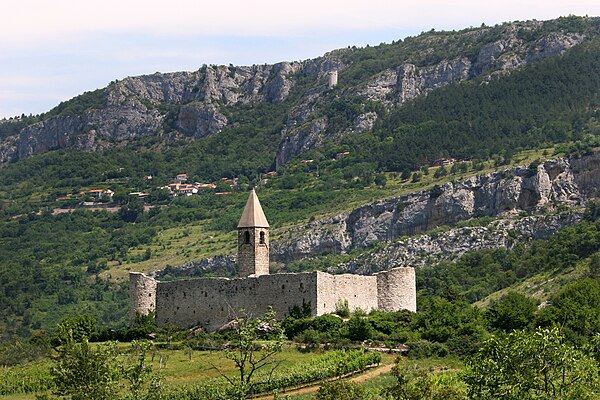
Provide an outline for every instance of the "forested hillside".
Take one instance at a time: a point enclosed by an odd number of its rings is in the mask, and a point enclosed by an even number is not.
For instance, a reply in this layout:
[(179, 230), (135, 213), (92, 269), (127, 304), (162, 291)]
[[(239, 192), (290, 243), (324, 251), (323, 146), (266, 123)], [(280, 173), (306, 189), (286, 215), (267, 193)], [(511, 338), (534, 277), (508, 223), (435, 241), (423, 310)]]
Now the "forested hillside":
[[(107, 325), (124, 326), (127, 294), (123, 279), (132, 267), (153, 271), (212, 256), (226, 256), (233, 247), (233, 232), (249, 187), (257, 185), (276, 239), (290, 238), (295, 229), (361, 206), (377, 208), (376, 200), (414, 193), (433, 198), (443, 194), (442, 186), (520, 164), (519, 180), (535, 177), (543, 159), (592, 154), (600, 144), (600, 18), (569, 17), (547, 22), (528, 21), (449, 32), (429, 32), (389, 44), (336, 50), (315, 60), (248, 67), (202, 66), (198, 71), (127, 78), (70, 100), (39, 116), (24, 116), (0, 122), (0, 311), (2, 339), (51, 328), (66, 314), (90, 313)], [(589, 219), (554, 239), (524, 243), (512, 251), (484, 251), (427, 267), (419, 272), (423, 296), (439, 295), (450, 289), (472, 302), (543, 272), (583, 263), (597, 251), (597, 221)], [(365, 249), (323, 247), (318, 255), (275, 267), (291, 270), (322, 269), (386, 243), (372, 240)], [(580, 212), (597, 193), (573, 196), (548, 203), (546, 207), (500, 210), (527, 214), (570, 212), (572, 207)], [(175, 194), (167, 186), (180, 173), (187, 173), (187, 182), (210, 186), (189, 197)], [(115, 195), (101, 200), (91, 197), (94, 190), (110, 190)], [(327, 79), (331, 71), (338, 71), (339, 83), (328, 88)], [(232, 274), (232, 270), (222, 267), (202, 274)], [(498, 180), (515, 179), (513, 170)], [(90, 212), (90, 204), (109, 209)], [(453, 274), (453, 279), (443, 279), (444, 273)]]

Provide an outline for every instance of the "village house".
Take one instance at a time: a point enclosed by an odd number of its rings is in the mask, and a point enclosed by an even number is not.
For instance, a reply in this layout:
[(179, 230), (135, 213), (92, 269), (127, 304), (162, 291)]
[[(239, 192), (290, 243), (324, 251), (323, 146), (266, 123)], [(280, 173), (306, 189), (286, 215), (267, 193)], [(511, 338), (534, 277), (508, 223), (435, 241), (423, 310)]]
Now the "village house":
[(101, 199), (108, 200), (112, 200), (114, 193), (115, 192), (109, 189), (93, 189), (80, 193), (83, 194), (88, 195), (96, 199), (103, 200)]
[(176, 174), (175, 182), (178, 183), (182, 183), (187, 181), (188, 179), (188, 175), (186, 174), (178, 174), (177, 176)]
[(344, 158), (349, 155), (350, 155), (350, 152), (346, 151), (347, 152), (342, 152), (336, 153), (335, 158), (335, 160), (340, 160)]

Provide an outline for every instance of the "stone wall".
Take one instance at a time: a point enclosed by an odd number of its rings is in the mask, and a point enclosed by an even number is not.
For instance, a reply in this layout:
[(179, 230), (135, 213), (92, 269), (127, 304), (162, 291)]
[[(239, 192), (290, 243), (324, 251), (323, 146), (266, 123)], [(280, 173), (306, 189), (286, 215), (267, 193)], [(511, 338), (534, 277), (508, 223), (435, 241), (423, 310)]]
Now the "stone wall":
[(391, 270), (379, 273), (374, 276), (377, 281), (378, 302), (377, 309), (384, 311), (395, 311), (403, 309), (416, 312), (416, 284), (415, 269), (411, 267), (399, 267)]
[(160, 282), (157, 288), (156, 317), (159, 327), (169, 323), (182, 327), (189, 327), (199, 325), (210, 331), (216, 330), (239, 315), (241, 308), (250, 315), (256, 316), (264, 314), (268, 306), (272, 306), (278, 317), (283, 318), (295, 304), (300, 306), (304, 303), (309, 303), (314, 306), (317, 300), (317, 273), (264, 275), (255, 277), (233, 279), (221, 278), (210, 278)]
[(368, 312), (373, 309), (377, 309), (377, 278), (374, 276), (366, 276), (347, 274), (337, 275), (333, 275), (322, 272), (317, 272), (317, 295), (316, 314), (319, 315), (335, 312), (338, 302), (347, 300), (349, 308), (352, 311), (358, 308)]
[(201, 326), (209, 331), (214, 331), (239, 316), (242, 309), (250, 316), (258, 316), (264, 314), (268, 306), (272, 306), (279, 319), (285, 317), (293, 306), (311, 305), (313, 316), (336, 312), (336, 304), (347, 300), (350, 310), (361, 309), (368, 312), (374, 309), (393, 311), (404, 309), (416, 312), (416, 293), (414, 268), (395, 268), (395, 269), (370, 276), (346, 274), (334, 275), (322, 272), (275, 274), (232, 279), (224, 278), (206, 278), (159, 282), (140, 273), (130, 273), (131, 307), (132, 317), (138, 312), (146, 314), (155, 307), (156, 313), (156, 321), (159, 326), (170, 324), (183, 328), (195, 326)]
[(156, 303), (157, 283), (158, 283), (155, 279), (148, 277), (142, 273), (134, 272), (130, 272), (129, 276), (130, 280), (130, 320), (135, 322), (136, 313), (147, 315), (150, 311), (155, 310)]

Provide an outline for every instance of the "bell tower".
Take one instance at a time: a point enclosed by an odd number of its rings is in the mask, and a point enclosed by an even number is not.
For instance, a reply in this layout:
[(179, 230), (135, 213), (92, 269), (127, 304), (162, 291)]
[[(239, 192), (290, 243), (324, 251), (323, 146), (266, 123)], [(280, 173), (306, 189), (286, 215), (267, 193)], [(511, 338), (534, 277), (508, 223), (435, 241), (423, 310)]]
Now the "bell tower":
[(243, 278), (253, 275), (269, 275), (269, 225), (263, 211), (254, 189), (252, 189), (241, 217), (238, 226), (238, 255), (237, 260), (239, 276)]

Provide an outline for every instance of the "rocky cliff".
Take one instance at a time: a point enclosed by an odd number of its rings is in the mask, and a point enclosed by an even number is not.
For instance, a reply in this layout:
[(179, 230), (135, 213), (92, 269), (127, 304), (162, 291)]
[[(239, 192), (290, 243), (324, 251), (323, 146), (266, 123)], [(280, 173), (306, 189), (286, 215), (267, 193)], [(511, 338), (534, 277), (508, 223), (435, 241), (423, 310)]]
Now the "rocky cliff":
[[(206, 66), (195, 72), (183, 72), (132, 77), (111, 84), (104, 91), (104, 104), (99, 107), (76, 115), (61, 115), (47, 119), (24, 128), (17, 139), (11, 138), (0, 145), (0, 163), (60, 148), (70, 148), (88, 151), (101, 150), (122, 141), (150, 135), (169, 134), (174, 128), (182, 135), (193, 138), (200, 138), (217, 133), (227, 126), (227, 118), (221, 113), (220, 108), (238, 104), (249, 104), (263, 101), (277, 103), (284, 101), (294, 83), (291, 77), (301, 66), (297, 63), (282, 63), (273, 65), (245, 67)], [(173, 117), (172, 126), (165, 126), (167, 117)]]
[(583, 212), (575, 210), (551, 215), (539, 215), (523, 217), (501, 218), (484, 226), (475, 226), (450, 229), (434, 233), (401, 238), (386, 245), (376, 248), (349, 261), (334, 265), (329, 268), (329, 272), (340, 273), (350, 272), (361, 274), (370, 274), (400, 266), (409, 266), (418, 267), (434, 264), (442, 260), (454, 260), (467, 253), (486, 249), (497, 248), (511, 249), (515, 244), (527, 242), (533, 239), (546, 239), (565, 227), (573, 225), (582, 220)]
[[(479, 46), (475, 60), (463, 56), (420, 65), (416, 62), (404, 62), (380, 72), (360, 84), (344, 89), (341, 95), (356, 95), (372, 101), (382, 103), (387, 109), (394, 108), (447, 84), (477, 78), (486, 81), (509, 73), (516, 68), (564, 53), (568, 49), (585, 41), (585, 35), (577, 33), (550, 33), (535, 41), (528, 41), (521, 38), (520, 32), (541, 29), (544, 24), (539, 22), (509, 24), (501, 39)], [(328, 132), (328, 121), (320, 116), (318, 104), (321, 93), (311, 95), (310, 100), (295, 108), (282, 134), (282, 140), (276, 159), (277, 165), (281, 165), (305, 151), (320, 144), (327, 138), (343, 136), (346, 132)], [(462, 39), (475, 41), (488, 32), (483, 29), (464, 33)], [(440, 46), (455, 39), (441, 35), (434, 39), (435, 45)], [(350, 67), (339, 62), (341, 81), (344, 76), (344, 70)], [(355, 122), (349, 131), (362, 130), (360, 124)], [(370, 128), (375, 122), (371, 115)]]
[[(337, 140), (352, 132), (371, 129), (378, 118), (377, 113), (368, 113), (355, 118), (342, 129), (332, 125), (323, 111), (332, 100), (344, 96), (357, 96), (365, 100), (380, 103), (389, 110), (448, 83), (477, 78), (483, 81), (504, 74), (523, 65), (557, 55), (589, 38), (591, 31), (583, 28), (570, 31), (550, 29), (552, 22), (529, 21), (466, 30), (459, 32), (432, 32), (392, 44), (378, 46), (377, 51), (382, 54), (382, 60), (371, 60), (370, 49), (352, 48), (334, 51), (313, 60), (246, 67), (224, 66), (204, 66), (197, 71), (131, 77), (111, 84), (103, 90), (102, 102), (75, 113), (52, 112), (38, 122), (23, 129), (18, 136), (4, 138), (0, 143), (0, 164), (56, 149), (67, 148), (88, 151), (99, 151), (136, 138), (155, 135), (172, 139), (194, 140), (217, 134), (232, 125), (225, 114), (236, 112), (235, 105), (251, 105), (263, 102), (283, 105), (286, 115), (277, 153), (272, 155), (278, 166), (327, 140)], [(327, 74), (331, 71), (339, 71), (339, 86), (331, 89), (326, 86)], [(356, 79), (357, 71), (361, 72), (362, 79)], [(297, 92), (290, 100), (290, 95), (296, 88)]]
[[(401, 266), (422, 266), (444, 259), (453, 259), (471, 251), (493, 248), (509, 248), (516, 243), (550, 236), (562, 228), (579, 222), (583, 215), (582, 208), (590, 197), (595, 197), (600, 186), (600, 153), (579, 158), (549, 160), (540, 164), (471, 177), (461, 182), (449, 183), (432, 189), (370, 203), (356, 209), (279, 233), (279, 239), (271, 242), (271, 261), (283, 264), (297, 260), (328, 254), (342, 254), (361, 248), (368, 250), (352, 260), (330, 267), (330, 272), (350, 272), (366, 274)], [(177, 275), (201, 275), (211, 271), (232, 272), (235, 268), (235, 259), (233, 255), (200, 260), (166, 272)], [(450, 228), (461, 221), (468, 226)]]
[(559, 205), (574, 207), (583, 205), (588, 197), (594, 194), (600, 182), (600, 155), (595, 154), (578, 159), (564, 159), (550, 160), (535, 166), (514, 168), (505, 171), (472, 177), (462, 182), (448, 183), (430, 190), (377, 201), (347, 212), (291, 230), (281, 236), (290, 238), (272, 243), (271, 257), (274, 261), (285, 262), (326, 253), (345, 253), (356, 248), (364, 248), (380, 242), (389, 242), (401, 236), (413, 236), (444, 225), (452, 225), (471, 218), (517, 215), (521, 212), (542, 213), (555, 210)]

